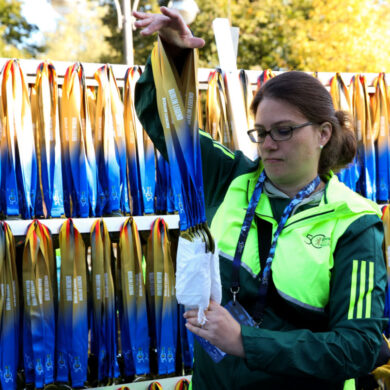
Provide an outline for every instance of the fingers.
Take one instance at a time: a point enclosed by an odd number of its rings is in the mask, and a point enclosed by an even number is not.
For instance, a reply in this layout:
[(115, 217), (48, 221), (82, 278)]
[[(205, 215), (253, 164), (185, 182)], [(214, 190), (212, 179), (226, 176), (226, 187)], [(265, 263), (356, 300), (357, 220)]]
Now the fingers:
[(184, 319), (185, 318), (188, 319), (193, 318), (197, 318), (198, 312), (198, 310), (189, 310), (187, 311), (183, 314)]
[(185, 325), (188, 330), (195, 334), (199, 336), (207, 339), (207, 329), (204, 327), (199, 327), (194, 325), (189, 322), (188, 321)]
[(177, 10), (173, 8), (170, 8), (163, 6), (160, 8), (161, 13), (173, 19), (180, 20), (185, 24), (184, 20), (180, 14)]
[(149, 17), (151, 15), (149, 14), (144, 12), (138, 11), (134, 11), (133, 10), (132, 15), (138, 19), (144, 19)]
[(215, 308), (220, 306), (221, 305), (212, 299), (210, 299), (209, 308), (209, 310), (215, 309)]
[(197, 48), (201, 48), (205, 45), (205, 41), (201, 38), (193, 37), (191, 38), (189, 38), (189, 47), (194, 49)]

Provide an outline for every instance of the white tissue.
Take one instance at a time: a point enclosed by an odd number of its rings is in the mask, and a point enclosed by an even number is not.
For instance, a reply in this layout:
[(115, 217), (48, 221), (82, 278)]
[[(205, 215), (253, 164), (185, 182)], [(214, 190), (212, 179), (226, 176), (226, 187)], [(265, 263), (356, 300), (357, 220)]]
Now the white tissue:
[(206, 252), (206, 248), (205, 244), (200, 238), (196, 238), (191, 241), (179, 236), (176, 265), (176, 297), (179, 303), (184, 305), (188, 309), (198, 309), (198, 323), (202, 325), (206, 323), (207, 319), (205, 313), (209, 305), (210, 298), (220, 303), (222, 294), (219, 270), (219, 262), (218, 253)]

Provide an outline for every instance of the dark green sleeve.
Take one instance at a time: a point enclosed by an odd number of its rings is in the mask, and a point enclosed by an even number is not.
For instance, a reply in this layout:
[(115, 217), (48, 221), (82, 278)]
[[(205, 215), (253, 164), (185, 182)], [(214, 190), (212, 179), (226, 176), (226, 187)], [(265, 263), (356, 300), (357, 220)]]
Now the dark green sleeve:
[[(206, 215), (209, 225), (217, 209), (224, 197), (228, 187), (233, 179), (241, 173), (257, 169), (258, 165), (258, 161), (253, 162), (244, 156), (241, 151), (232, 152), (219, 143), (213, 140), (206, 132), (200, 131), (200, 140), (203, 171), (204, 190), (206, 211)], [(143, 73), (137, 83), (135, 90), (135, 106), (138, 117), (144, 128), (149, 135), (157, 149), (161, 152), (163, 156), (167, 159), (167, 154), (163, 130), (158, 113), (156, 96), (156, 92), (150, 58), (149, 58)]]
[(316, 333), (306, 329), (300, 329), (285, 332), (242, 327), (242, 335), (248, 368), (255, 370), (263, 370), (274, 375), (286, 375), (298, 377), (313, 377), (335, 381), (358, 377), (371, 371), (378, 355), (382, 338), (381, 333), (388, 319), (383, 318), (386, 282), (386, 269), (382, 251), (383, 231), (382, 223), (377, 216), (364, 216), (353, 223), (339, 240), (334, 256), (334, 267), (332, 271), (329, 307), (329, 331)]

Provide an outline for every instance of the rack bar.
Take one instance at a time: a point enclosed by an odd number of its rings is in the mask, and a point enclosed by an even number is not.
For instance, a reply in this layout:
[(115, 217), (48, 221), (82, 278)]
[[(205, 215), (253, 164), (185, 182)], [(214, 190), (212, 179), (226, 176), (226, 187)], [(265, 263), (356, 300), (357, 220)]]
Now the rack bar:
[[(94, 222), (99, 219), (103, 219), (106, 224), (108, 231), (113, 232), (119, 232), (128, 215), (123, 217), (114, 217), (92, 218), (72, 218), (75, 226), (79, 231), (81, 233), (89, 233)], [(176, 215), (156, 215), (134, 216), (133, 218), (139, 231), (146, 231), (150, 230), (153, 223), (157, 218), (163, 218), (170, 229), (179, 229), (179, 216), (175, 214)], [(24, 236), (27, 232), (27, 228), (34, 220), (14, 220), (6, 220), (6, 222), (10, 227), (14, 236)], [(58, 234), (62, 225), (67, 220), (64, 218), (40, 219), (39, 222), (40, 222), (48, 227), (52, 234)]]

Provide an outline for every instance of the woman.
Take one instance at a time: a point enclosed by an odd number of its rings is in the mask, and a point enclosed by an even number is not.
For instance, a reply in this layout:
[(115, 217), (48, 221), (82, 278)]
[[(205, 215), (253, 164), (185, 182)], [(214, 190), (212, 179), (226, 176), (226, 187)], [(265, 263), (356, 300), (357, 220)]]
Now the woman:
[[(252, 106), (256, 125), (248, 133), (252, 140), (258, 143), (260, 159), (252, 163), (239, 151), (233, 154), (200, 130), (207, 220), (220, 249), (220, 263), (223, 294), (222, 305), (211, 301), (205, 326), (199, 327), (196, 311), (186, 311), (187, 329), (208, 340), (229, 355), (216, 365), (200, 346), (196, 345), (192, 385), (194, 389), (286, 389), (330, 389), (355, 388), (354, 379), (371, 371), (378, 356), (381, 342), (381, 332), (387, 321), (383, 317), (386, 272), (382, 251), (383, 230), (378, 207), (341, 184), (332, 172), (351, 162), (356, 151), (356, 142), (347, 113), (335, 112), (329, 92), (315, 78), (301, 72), (286, 72), (268, 81), (256, 94)], [(194, 37), (177, 12), (161, 7), (162, 14), (133, 13), (138, 19), (135, 25), (146, 35), (158, 32), (179, 71), (188, 50), (203, 46), (203, 40)], [(139, 118), (159, 149), (166, 154), (162, 127), (157, 114), (156, 95), (151, 67), (149, 61), (136, 88), (136, 107)], [(253, 318), (257, 326), (240, 325), (223, 306), (234, 298)], [(238, 241), (246, 243), (241, 254)]]

